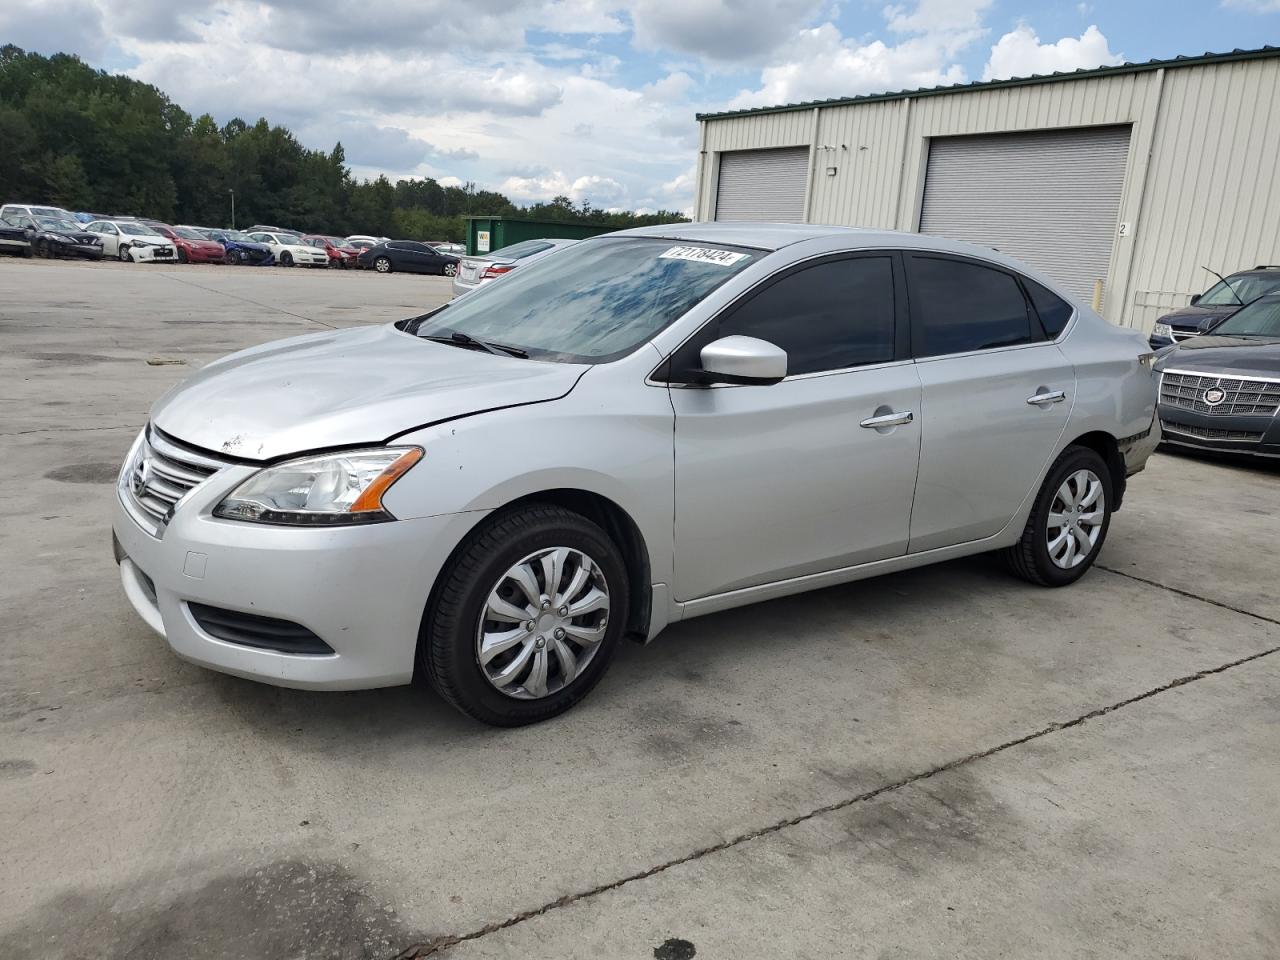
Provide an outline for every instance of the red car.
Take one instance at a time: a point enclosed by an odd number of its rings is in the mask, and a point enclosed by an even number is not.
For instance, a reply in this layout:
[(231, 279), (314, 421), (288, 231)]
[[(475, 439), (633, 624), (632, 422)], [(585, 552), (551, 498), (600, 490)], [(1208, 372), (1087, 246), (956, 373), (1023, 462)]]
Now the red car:
[(174, 242), (178, 260), (183, 263), (224, 263), (225, 249), (222, 244), (208, 239), (189, 227), (176, 227), (156, 221), (145, 221), (146, 225)]
[(347, 244), (343, 239), (326, 235), (306, 235), (301, 238), (303, 242), (309, 245), (323, 248), (328, 255), (331, 267), (353, 268), (357, 266), (356, 258), (361, 250)]

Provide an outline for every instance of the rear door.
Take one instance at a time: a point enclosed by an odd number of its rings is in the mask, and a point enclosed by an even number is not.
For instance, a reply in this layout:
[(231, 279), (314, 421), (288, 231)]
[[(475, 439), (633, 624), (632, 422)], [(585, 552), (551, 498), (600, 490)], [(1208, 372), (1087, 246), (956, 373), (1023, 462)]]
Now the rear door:
[[(919, 448), (920, 383), (907, 353), (905, 300), (900, 258), (895, 252), (828, 258), (788, 269), (713, 320), (673, 356), (671, 397), (675, 413), (675, 595), (680, 601), (904, 554), (906, 549)], [(760, 338), (787, 350), (789, 376), (773, 385), (689, 387), (701, 348), (717, 338), (736, 334)], [(896, 415), (904, 422), (877, 426), (871, 419)]]
[(1033, 487), (1066, 426), (1075, 394), (1074, 367), (1047, 337), (1017, 275), (993, 264), (940, 254), (907, 254), (913, 349), (922, 388), (921, 456), (911, 521), (910, 553), (991, 537), (1007, 524)]

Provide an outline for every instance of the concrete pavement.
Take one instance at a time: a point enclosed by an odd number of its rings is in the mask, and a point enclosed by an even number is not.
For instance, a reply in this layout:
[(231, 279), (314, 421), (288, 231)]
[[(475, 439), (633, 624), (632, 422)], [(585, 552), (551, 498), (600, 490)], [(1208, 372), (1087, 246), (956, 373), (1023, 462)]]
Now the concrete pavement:
[(1203, 953), (1192, 920), (1169, 918), (1207, 890), (1200, 927), (1223, 956), (1266, 956), (1277, 932), (1274, 876), (1280, 840), (1262, 821), (1277, 786), (1276, 651), (1280, 475), (1272, 469), (1161, 455), (1132, 485), (1097, 569), (1067, 591), (1034, 590), (981, 557), (681, 623), (647, 647), (626, 647), (588, 701), (555, 722), (513, 732), (479, 728), (415, 688), (326, 695), (271, 688), (182, 665), (136, 618), (121, 594), (108, 543), (111, 479), (152, 400), (193, 367), (237, 347), (333, 325), (387, 321), (443, 303), (448, 287), (438, 278), (271, 269), (84, 265), (0, 260), (0, 824), (0, 957), (390, 957), (415, 944), (460, 955), (646, 957), (695, 949), (698, 956), (1153, 956)]

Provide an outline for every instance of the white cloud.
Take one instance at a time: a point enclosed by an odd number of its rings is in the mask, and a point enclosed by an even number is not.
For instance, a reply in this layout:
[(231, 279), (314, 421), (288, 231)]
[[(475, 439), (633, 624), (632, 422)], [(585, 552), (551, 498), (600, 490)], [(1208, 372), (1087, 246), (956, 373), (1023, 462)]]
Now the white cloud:
[(1250, 12), (1263, 14), (1280, 12), (1280, 0), (1222, 0), (1221, 6), (1243, 10)]
[(633, 0), (630, 7), (636, 45), (642, 49), (674, 50), (728, 62), (754, 61), (783, 45), (796, 27), (807, 25), (823, 6), (824, 0)]
[(1018, 77), (1118, 64), (1122, 62), (1122, 58), (1110, 50), (1107, 39), (1094, 24), (1089, 26), (1079, 38), (1065, 37), (1054, 43), (1041, 43), (1031, 26), (1023, 24), (1000, 38), (992, 48), (990, 57), (984, 69), (983, 79), (988, 80)]
[(577, 203), (587, 200), (596, 206), (607, 206), (626, 196), (627, 190), (621, 183), (611, 178), (594, 175), (587, 175), (571, 178), (561, 171), (554, 171), (544, 175), (529, 177), (510, 176), (501, 183), (498, 189), (515, 200), (531, 202), (548, 201), (557, 196), (566, 196)]

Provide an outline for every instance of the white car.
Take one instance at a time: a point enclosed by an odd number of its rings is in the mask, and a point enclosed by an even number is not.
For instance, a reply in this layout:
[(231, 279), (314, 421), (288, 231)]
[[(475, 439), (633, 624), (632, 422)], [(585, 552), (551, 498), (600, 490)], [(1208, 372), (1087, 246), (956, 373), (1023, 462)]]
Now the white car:
[(297, 234), (268, 232), (254, 232), (247, 235), (254, 241), (268, 245), (278, 265), (289, 267), (297, 265), (311, 267), (329, 267), (328, 256), (324, 248), (312, 246), (306, 243)]
[(85, 231), (101, 235), (103, 247), (103, 257), (114, 257), (124, 262), (176, 262), (178, 258), (175, 247), (171, 240), (157, 233), (150, 227), (138, 221), (128, 220), (97, 220), (85, 225)]

